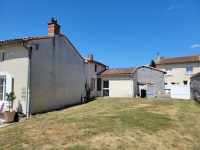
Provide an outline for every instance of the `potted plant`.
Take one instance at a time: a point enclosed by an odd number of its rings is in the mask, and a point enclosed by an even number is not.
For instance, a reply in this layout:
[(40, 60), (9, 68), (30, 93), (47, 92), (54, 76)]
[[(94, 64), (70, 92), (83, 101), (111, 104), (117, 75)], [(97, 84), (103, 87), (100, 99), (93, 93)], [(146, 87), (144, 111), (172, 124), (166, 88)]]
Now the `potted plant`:
[(14, 109), (11, 113), (10, 111), (11, 103), (12, 102), (16, 99), (15, 93), (13, 92), (9, 92), (11, 93), (6, 93), (6, 101), (10, 102), (9, 103), (9, 111), (5, 111), (4, 113), (5, 117), (5, 122), (13, 122), (14, 120), (15, 113)]

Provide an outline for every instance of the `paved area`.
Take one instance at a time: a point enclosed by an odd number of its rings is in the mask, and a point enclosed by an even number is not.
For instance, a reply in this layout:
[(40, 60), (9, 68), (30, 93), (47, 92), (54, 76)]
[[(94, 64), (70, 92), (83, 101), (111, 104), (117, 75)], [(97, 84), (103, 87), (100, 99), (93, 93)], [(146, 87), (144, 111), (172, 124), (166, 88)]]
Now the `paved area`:
[(7, 123), (3, 123), (5, 122), (5, 120), (1, 118), (0, 121), (0, 128), (5, 126), (10, 124)]
[(23, 118), (20, 118), (19, 122), (5, 123), (5, 119), (1, 118), (0, 119), (0, 128), (8, 125), (12, 125), (17, 126), (27, 119), (27, 117)]
[(155, 94), (156, 98), (171, 98), (171, 95), (169, 94)]

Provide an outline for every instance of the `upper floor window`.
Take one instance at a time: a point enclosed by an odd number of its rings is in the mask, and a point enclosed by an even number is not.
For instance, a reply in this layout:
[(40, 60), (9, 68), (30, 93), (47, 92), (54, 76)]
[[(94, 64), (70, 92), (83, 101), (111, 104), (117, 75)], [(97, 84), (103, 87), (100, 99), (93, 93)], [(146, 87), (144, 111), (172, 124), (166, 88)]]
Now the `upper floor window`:
[(186, 74), (193, 74), (193, 67), (186, 67)]
[(0, 52), (0, 62), (3, 62), (4, 60), (4, 52)]
[(172, 75), (172, 68), (167, 68), (164, 70), (168, 73), (165, 75)]
[(95, 65), (95, 72), (97, 72), (97, 65)]

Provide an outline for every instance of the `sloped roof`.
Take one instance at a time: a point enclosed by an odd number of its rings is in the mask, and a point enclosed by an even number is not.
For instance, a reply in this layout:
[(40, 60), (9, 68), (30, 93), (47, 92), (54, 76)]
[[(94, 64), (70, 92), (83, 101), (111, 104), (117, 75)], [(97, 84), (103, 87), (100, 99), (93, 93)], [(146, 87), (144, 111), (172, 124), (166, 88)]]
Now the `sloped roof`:
[(114, 68), (108, 69), (98, 74), (99, 75), (126, 75), (124, 74), (129, 75), (133, 74), (137, 71), (136, 70), (142, 67), (148, 68), (151, 69), (162, 72), (165, 74), (166, 74), (166, 72), (162, 70), (152, 67), (148, 66), (138, 66), (140, 67), (126, 68)]
[(93, 60), (92, 60), (88, 58), (86, 58), (82, 56), (84, 60), (87, 60), (89, 62), (93, 62), (97, 64), (99, 64), (105, 66), (106, 66), (106, 65), (100, 62)]
[(133, 73), (135, 69), (136, 68), (110, 68), (112, 69), (108, 69), (103, 72), (102, 72), (97, 75), (120, 75), (129, 74), (133, 74)]
[(3, 45), (13, 43), (20, 43), (24, 41), (24, 42), (27, 41), (31, 40), (46, 39), (55, 37), (51, 35), (52, 36), (48, 35), (46, 36), (38, 36), (24, 37), (12, 39), (2, 40), (0, 40), (0, 45)]
[(195, 54), (197, 55), (183, 56), (176, 57), (166, 58), (161, 58), (160, 60), (156, 59), (156, 65), (165, 64), (180, 63), (193, 62), (197, 62), (199, 61), (200, 63), (200, 54)]
[[(55, 36), (53, 35), (47, 35), (45, 36), (38, 36), (24, 37), (12, 39), (4, 40), (0, 40), (0, 46), (2, 45), (11, 44), (15, 44), (28, 41), (32, 40), (36, 40), (45, 39), (52, 38)], [(80, 55), (80, 54), (73, 44), (71, 42), (64, 34), (60, 34), (60, 36), (65, 37), (74, 49), (83, 60), (85, 59)]]
[(190, 78), (194, 78), (195, 77), (200, 76), (200, 72), (199, 72), (195, 74), (190, 77)]

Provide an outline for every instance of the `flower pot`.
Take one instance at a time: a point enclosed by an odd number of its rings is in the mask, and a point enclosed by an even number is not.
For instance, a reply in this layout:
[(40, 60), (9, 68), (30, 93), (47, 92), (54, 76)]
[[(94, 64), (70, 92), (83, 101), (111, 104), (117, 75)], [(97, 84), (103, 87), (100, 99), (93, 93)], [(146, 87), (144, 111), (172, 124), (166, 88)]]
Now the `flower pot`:
[(4, 114), (5, 118), (5, 122), (13, 122), (14, 121), (15, 111), (9, 112), (11, 111), (5, 111)]

